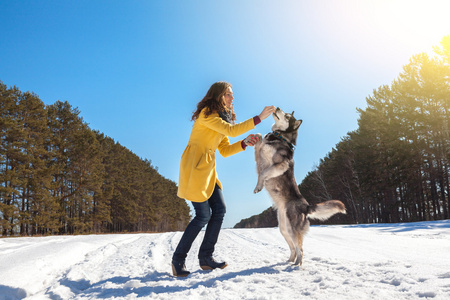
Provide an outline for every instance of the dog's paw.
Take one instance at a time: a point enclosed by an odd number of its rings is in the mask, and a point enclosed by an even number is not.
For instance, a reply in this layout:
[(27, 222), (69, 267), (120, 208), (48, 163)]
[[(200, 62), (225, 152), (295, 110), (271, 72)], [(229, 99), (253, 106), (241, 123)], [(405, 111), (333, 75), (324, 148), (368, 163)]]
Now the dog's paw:
[(255, 194), (260, 192), (262, 190), (262, 186), (260, 187), (261, 186), (256, 186), (254, 190), (254, 192)]
[(295, 261), (293, 263), (294, 265), (301, 266), (302, 264), (303, 254), (299, 254), (301, 255), (297, 255)]

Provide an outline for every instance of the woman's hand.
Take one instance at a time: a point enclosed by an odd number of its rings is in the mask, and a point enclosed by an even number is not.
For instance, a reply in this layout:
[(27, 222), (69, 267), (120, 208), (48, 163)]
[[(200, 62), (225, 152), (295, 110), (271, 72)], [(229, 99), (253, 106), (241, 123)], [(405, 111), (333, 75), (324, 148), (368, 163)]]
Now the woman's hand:
[(269, 116), (276, 111), (276, 107), (274, 106), (266, 106), (263, 110), (259, 116), (259, 117), (261, 121), (265, 119)]
[(260, 140), (259, 137), (254, 134), (250, 134), (247, 138), (244, 139), (244, 143), (248, 146), (253, 146)]

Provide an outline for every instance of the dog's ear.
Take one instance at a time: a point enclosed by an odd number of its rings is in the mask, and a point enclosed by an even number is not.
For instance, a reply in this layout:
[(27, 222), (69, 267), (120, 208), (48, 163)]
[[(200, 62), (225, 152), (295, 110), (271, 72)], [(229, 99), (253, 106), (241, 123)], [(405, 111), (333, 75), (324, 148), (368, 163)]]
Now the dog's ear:
[(295, 120), (295, 125), (294, 130), (297, 130), (300, 126), (302, 124), (302, 120), (297, 120), (296, 122)]

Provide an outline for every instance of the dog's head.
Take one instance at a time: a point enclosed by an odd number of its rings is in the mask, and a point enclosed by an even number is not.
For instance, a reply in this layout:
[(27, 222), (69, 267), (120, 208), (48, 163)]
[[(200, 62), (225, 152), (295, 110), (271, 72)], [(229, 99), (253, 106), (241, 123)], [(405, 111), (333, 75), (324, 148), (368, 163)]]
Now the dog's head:
[(302, 123), (302, 120), (296, 120), (293, 115), (294, 113), (293, 111), (291, 114), (283, 112), (280, 108), (276, 108), (278, 109), (273, 113), (273, 117), (275, 121), (275, 124), (273, 124), (272, 129), (274, 131), (279, 131), (288, 133), (292, 132), (296, 132)]

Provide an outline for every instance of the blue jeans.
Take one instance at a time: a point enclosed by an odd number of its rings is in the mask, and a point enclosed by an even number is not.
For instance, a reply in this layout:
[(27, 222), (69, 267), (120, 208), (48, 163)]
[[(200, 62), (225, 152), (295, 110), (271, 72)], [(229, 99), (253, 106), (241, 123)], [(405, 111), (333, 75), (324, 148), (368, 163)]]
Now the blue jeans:
[(212, 257), (221, 227), (226, 210), (224, 200), (221, 189), (216, 185), (214, 191), (210, 198), (204, 202), (192, 202), (195, 210), (195, 217), (188, 225), (173, 255), (173, 262), (184, 262), (191, 247), (195, 239), (203, 227), (207, 224), (206, 230), (204, 236), (203, 241), (200, 247), (198, 258)]

